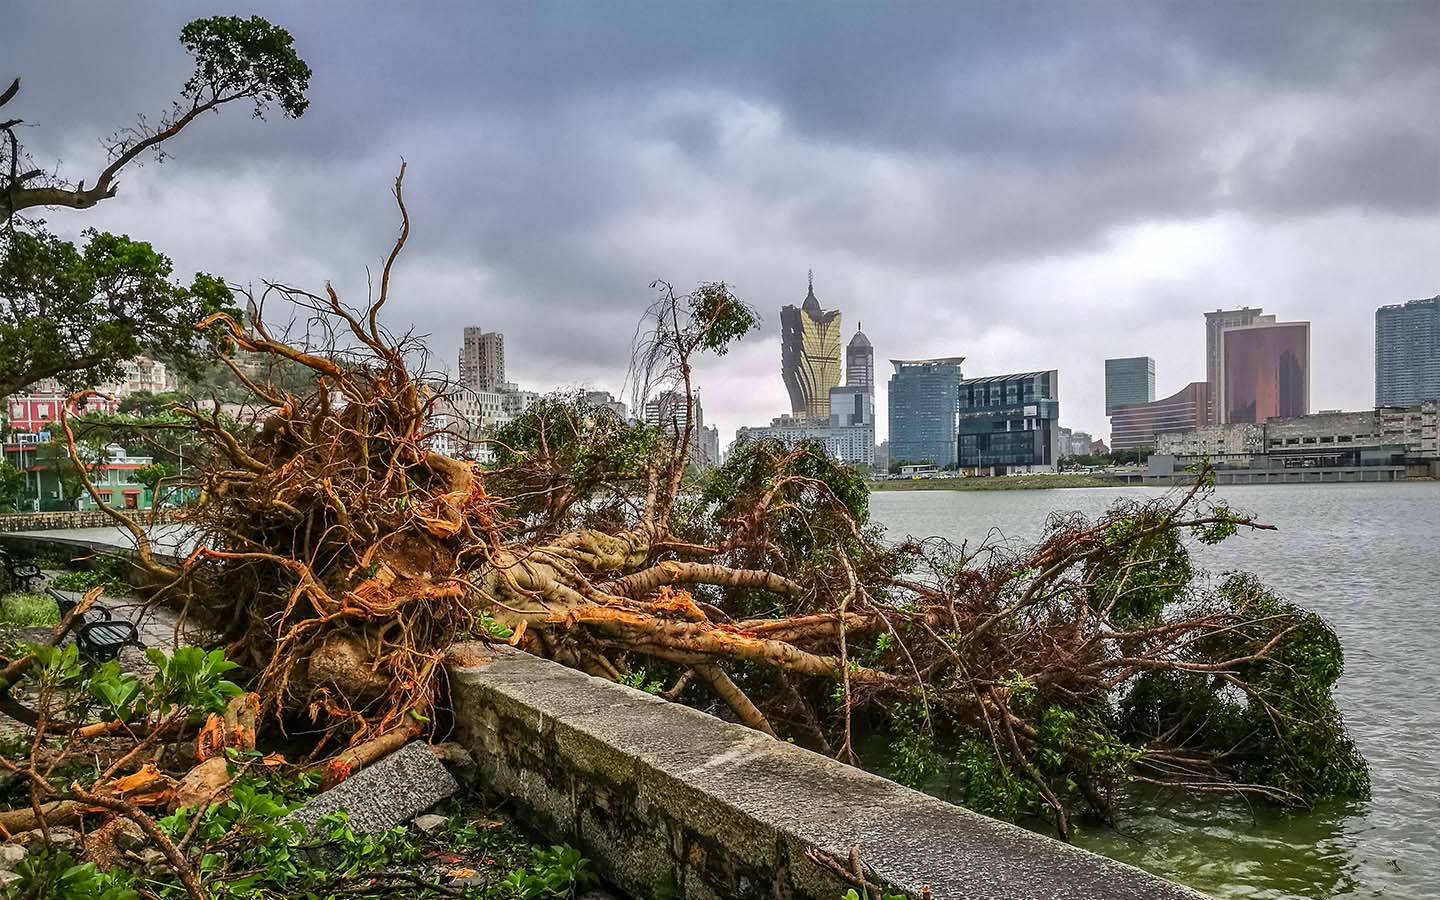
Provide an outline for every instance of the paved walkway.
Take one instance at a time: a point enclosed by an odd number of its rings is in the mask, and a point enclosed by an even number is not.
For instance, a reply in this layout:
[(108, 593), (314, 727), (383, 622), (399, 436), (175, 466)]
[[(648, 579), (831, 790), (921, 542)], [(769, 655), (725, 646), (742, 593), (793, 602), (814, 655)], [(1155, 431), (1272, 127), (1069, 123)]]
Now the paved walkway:
[[(14, 536), (56, 540), (63, 543), (94, 550), (109, 547), (126, 550), (133, 550), (136, 544), (129, 532), (117, 526), (11, 532)], [(193, 530), (183, 523), (168, 523), (150, 527), (148, 531), (154, 553), (184, 558), (194, 549), (195, 541)]]

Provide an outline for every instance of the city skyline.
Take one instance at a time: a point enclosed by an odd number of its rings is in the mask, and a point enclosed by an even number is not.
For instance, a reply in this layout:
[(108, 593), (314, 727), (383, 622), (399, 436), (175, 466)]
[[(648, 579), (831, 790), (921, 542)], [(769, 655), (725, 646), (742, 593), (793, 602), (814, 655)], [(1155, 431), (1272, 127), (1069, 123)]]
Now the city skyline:
[[(810, 265), (823, 274), (821, 296), (864, 328), (881, 357), (964, 354), (976, 373), (1059, 369), (1065, 381), (1065, 426), (1106, 435), (1101, 359), (1142, 353), (1158, 359), (1156, 397), (1170, 396), (1206, 372), (1194, 318), (1217, 307), (1259, 306), (1312, 322), (1312, 408), (1362, 409), (1373, 402), (1375, 307), (1440, 293), (1440, 259), (1432, 252), (1440, 211), (1434, 156), (1440, 123), (1413, 113), (1435, 94), (1431, 6), (1336, 4), (1295, 16), (1282, 4), (934, 8), (906, 17), (876, 17), (836, 4), (754, 5), (724, 21), (667, 8), (655, 14), (582, 6), (555, 17), (440, 3), (421, 15), (389, 5), (357, 6), (354, 16), (264, 0), (248, 10), (284, 23), (317, 73), (306, 117), (255, 127), (228, 115), (177, 141), (168, 161), (127, 171), (121, 193), (92, 210), (47, 213), (48, 227), (69, 238), (90, 226), (153, 241), (184, 272), (215, 271), (240, 284), (275, 279), (360, 300), (397, 227), (388, 188), (403, 157), (413, 231), (385, 317), (447, 346), (472, 322), (507, 335), (509, 379), (537, 389), (623, 386), (631, 339), (656, 277), (682, 288), (721, 278), (762, 314), (762, 329), (726, 356), (697, 367), (708, 418), (726, 437), (787, 407), (777, 368), (780, 305), (795, 302), (797, 278)], [(162, 109), (189, 66), (173, 39), (193, 8), (161, 1), (137, 17), (98, 16), (85, 3), (21, 4), (6, 21), (29, 109), (47, 110), (30, 150), (77, 173), (98, 168), (97, 137)], [(63, 46), (126, 79), (79, 77), (51, 47)], [(887, 408), (886, 379), (878, 379), (877, 408)]]

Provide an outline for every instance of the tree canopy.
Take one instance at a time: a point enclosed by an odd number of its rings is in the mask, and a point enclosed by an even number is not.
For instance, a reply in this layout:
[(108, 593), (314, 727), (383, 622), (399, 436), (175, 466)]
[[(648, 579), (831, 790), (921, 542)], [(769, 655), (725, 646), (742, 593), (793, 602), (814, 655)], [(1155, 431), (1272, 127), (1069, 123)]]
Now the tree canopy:
[[(198, 273), (187, 287), (172, 280), (172, 262), (148, 243), (125, 236), (87, 230), (83, 248), (49, 233), (40, 222), (21, 222), (20, 211), (48, 207), (85, 209), (116, 194), (120, 171), (149, 151), (163, 160), (167, 143), (203, 114), (227, 104), (248, 101), (256, 118), (277, 107), (287, 118), (303, 115), (311, 70), (295, 52), (291, 34), (262, 18), (219, 17), (200, 18), (183, 27), (180, 38), (196, 65), (170, 109), (153, 123), (143, 118), (105, 142), (110, 162), (90, 184), (69, 181), (54, 168), (36, 166), (18, 138), (24, 118), (0, 119), (0, 335), (0, 396), (47, 377), (57, 377), (68, 387), (91, 386), (117, 376), (125, 359), (151, 352), (185, 368), (193, 364), (200, 336), (194, 326), (206, 315), (234, 308), (229, 290), (217, 276)], [(21, 93), (19, 78), (0, 94), (0, 107), (9, 107)]]
[(198, 352), (196, 326), (206, 315), (235, 308), (231, 292), (218, 277), (198, 273), (188, 287), (172, 281), (172, 262), (149, 244), (123, 235), (87, 231), (83, 248), (45, 232), (10, 230), (0, 235), (0, 376), (0, 395), (9, 394), (46, 377), (56, 377), (68, 388), (92, 386), (118, 377), (124, 361), (141, 354), (157, 354), (184, 368), (195, 363)]
[[(162, 160), (166, 143), (203, 114), (230, 103), (252, 101), (254, 116), (261, 117), (273, 104), (292, 119), (304, 114), (311, 68), (296, 54), (290, 32), (259, 17), (216, 16), (194, 20), (181, 29), (181, 43), (194, 58), (195, 70), (181, 88), (180, 97), (152, 124), (143, 117), (105, 142), (109, 161), (87, 189), (84, 178), (76, 183), (43, 166), (35, 166), (20, 141), (17, 127), (26, 123), (24, 118), (0, 119), (0, 220), (5, 223), (22, 210), (37, 207), (88, 208), (117, 194), (119, 172), (149, 150)], [(8, 105), (20, 94), (21, 80), (17, 77), (0, 95), (0, 109)]]

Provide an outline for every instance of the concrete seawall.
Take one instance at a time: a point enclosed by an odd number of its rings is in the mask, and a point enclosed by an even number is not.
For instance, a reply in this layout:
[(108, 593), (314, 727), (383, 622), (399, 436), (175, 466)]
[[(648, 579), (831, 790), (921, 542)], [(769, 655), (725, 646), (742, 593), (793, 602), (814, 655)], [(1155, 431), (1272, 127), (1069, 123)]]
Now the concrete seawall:
[(824, 855), (844, 863), (857, 845), (870, 878), (889, 892), (919, 898), (927, 886), (935, 900), (1198, 900), (1202, 895), (1134, 868), (973, 813), (841, 763), (697, 711), (505, 647), (472, 644), (455, 647), (449, 664), (458, 739), (471, 749), (482, 769), (482, 783), (510, 799), (527, 825), (582, 849), (606, 878), (636, 897), (674, 896), (694, 900), (746, 900), (752, 898), (839, 900), (850, 885), (815, 857)]
[[(36, 531), (45, 530), (115, 527), (115, 521), (100, 510), (81, 511), (66, 511), (15, 513), (0, 515), (0, 532)], [(172, 521), (174, 517), (173, 511), (163, 511), (153, 514), (146, 510), (125, 510), (126, 514), (143, 524), (156, 524)]]

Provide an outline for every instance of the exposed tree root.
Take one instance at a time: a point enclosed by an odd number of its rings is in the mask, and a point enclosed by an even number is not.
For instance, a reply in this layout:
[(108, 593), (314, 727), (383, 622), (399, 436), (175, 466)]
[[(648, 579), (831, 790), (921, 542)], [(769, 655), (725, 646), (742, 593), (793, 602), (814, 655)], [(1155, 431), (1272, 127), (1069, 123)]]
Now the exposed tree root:
[[(1056, 518), (1034, 548), (964, 547), (933, 539), (889, 544), (868, 525), (864, 482), (810, 446), (745, 445), (705, 481), (687, 476), (692, 356), (722, 349), (753, 326), (754, 316), (719, 283), (680, 296), (663, 283), (635, 356), (641, 395), (676, 389), (670, 428), (646, 429), (563, 399), (546, 399), (491, 439), (499, 463), (486, 469), (432, 452), (434, 413), (445, 387), (411, 373), (424, 367), (419, 346), (380, 324), (408, 224), (397, 177), (403, 227), (371, 299), (353, 310), (328, 285), (322, 294), (269, 284), (246, 324), (216, 316), (234, 348), (303, 365), (313, 373), (314, 391), (302, 397), (251, 378), (232, 360), (266, 415), (253, 430), (194, 407), (183, 413), (209, 447), (188, 519), (201, 544), (172, 582), (249, 668), (269, 722), (308, 720), (359, 753), (433, 719), (437, 668), (457, 635), (491, 636), (606, 678), (628, 678), (640, 670), (673, 683), (666, 696), (702, 705), (719, 700), (741, 723), (850, 759), (857, 728), (885, 727), (915, 784), (934, 774), (944, 752), (965, 758), (961, 799), (989, 797), (1003, 816), (1047, 811), (1064, 834), (1074, 806), (1108, 814), (1131, 778), (1299, 800), (1364, 791), (1368, 785), (1328, 695), (1340, 660), (1333, 634), (1316, 618), (1241, 579), (1212, 590), (1194, 581), (1184, 543), (1262, 526), (1212, 501), (1205, 487), (1146, 504), (1120, 504), (1099, 519)], [(312, 317), (307, 334), (275, 336), (262, 320), (266, 297), (290, 303)], [(1294, 654), (1305, 645), (1328, 662), (1313, 666)]]

